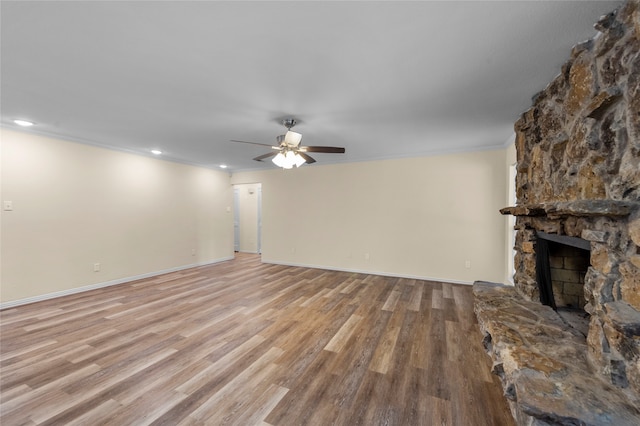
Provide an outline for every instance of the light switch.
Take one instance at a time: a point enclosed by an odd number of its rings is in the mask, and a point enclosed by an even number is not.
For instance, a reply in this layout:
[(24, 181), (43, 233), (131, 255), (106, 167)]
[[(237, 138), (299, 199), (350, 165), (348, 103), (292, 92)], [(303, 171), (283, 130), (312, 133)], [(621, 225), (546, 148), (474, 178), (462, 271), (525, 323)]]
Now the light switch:
[(3, 210), (6, 211), (11, 211), (13, 210), (13, 206), (12, 201), (3, 201)]

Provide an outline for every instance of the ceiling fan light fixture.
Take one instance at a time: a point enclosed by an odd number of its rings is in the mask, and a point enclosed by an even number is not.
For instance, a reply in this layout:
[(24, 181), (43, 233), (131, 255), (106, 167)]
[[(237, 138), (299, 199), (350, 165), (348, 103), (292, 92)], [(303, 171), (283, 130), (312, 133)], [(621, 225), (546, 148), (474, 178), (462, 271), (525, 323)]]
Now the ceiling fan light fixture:
[(307, 161), (297, 153), (292, 151), (286, 151), (285, 153), (279, 152), (271, 161), (278, 166), (284, 169), (290, 169), (294, 166), (299, 167)]
[(272, 160), (272, 162), (277, 166), (282, 168), (289, 169), (293, 166), (287, 162), (285, 155), (281, 152), (280, 151)]
[(333, 153), (345, 153), (345, 148), (341, 147), (327, 146), (301, 146), (300, 143), (303, 136), (299, 133), (290, 130), (296, 123), (296, 119), (286, 119), (281, 122), (287, 129), (286, 134), (276, 136), (277, 146), (261, 143), (238, 140), (232, 140), (230, 141), (269, 147), (274, 151), (253, 158), (253, 160), (261, 162), (271, 157), (272, 162), (277, 166), (284, 169), (290, 169), (294, 166), (299, 167), (304, 164), (311, 164), (317, 161), (306, 153), (310, 152)]
[(285, 155), (284, 154), (285, 160), (285, 169), (291, 169), (296, 163), (296, 155), (295, 153), (291, 151), (287, 151)]
[(296, 152), (294, 158), (296, 167), (299, 167), (305, 163), (306, 161), (303, 157)]
[(285, 135), (284, 140), (285, 143), (290, 146), (296, 147), (300, 144), (302, 136), (300, 133), (295, 132), (288, 130)]

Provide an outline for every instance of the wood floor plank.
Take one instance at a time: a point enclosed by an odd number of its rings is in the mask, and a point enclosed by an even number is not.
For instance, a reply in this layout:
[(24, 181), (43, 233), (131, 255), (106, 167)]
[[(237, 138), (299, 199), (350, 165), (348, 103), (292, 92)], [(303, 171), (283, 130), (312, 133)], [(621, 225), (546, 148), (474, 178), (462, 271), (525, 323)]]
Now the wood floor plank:
[(263, 394), (256, 398), (246, 410), (238, 416), (235, 423), (245, 425), (252, 425), (267, 424), (264, 420), (267, 416), (289, 391), (289, 389), (280, 386), (270, 385)]
[(265, 340), (262, 336), (256, 335), (244, 343), (228, 353), (205, 369), (201, 370), (198, 374), (192, 377), (186, 382), (175, 389), (180, 393), (191, 394), (209, 380), (209, 376), (217, 370), (223, 369), (234, 361), (236, 357), (254, 348)]
[(263, 392), (259, 390), (261, 382), (263, 382), (263, 388), (268, 388), (267, 378), (279, 367), (273, 363), (283, 352), (281, 349), (272, 347), (259, 358), (240, 373), (214, 394), (189, 415), (190, 418), (203, 422), (210, 418), (217, 418), (221, 424), (228, 423), (236, 416), (238, 412), (244, 412), (244, 408), (252, 401), (241, 397), (248, 388), (259, 395)]
[(411, 294), (411, 297), (407, 309), (413, 311), (419, 311), (420, 309), (423, 293), (424, 286), (420, 283), (414, 284)]
[(443, 298), (449, 299), (453, 298), (453, 284), (449, 283), (442, 283)]
[(401, 291), (394, 289), (389, 295), (382, 308), (384, 310), (390, 311), (394, 311), (395, 307), (396, 306), (401, 295)]
[(382, 374), (386, 374), (390, 366), (392, 357), (396, 348), (397, 339), (400, 332), (401, 325), (404, 318), (404, 311), (398, 310), (391, 316), (385, 332), (378, 344), (376, 351), (369, 366), (370, 370), (375, 371)]
[(68, 422), (66, 426), (83, 426), (88, 424), (95, 425), (104, 424), (112, 420), (114, 412), (118, 412), (122, 409), (121, 405), (116, 401), (110, 399), (93, 408), (82, 415)]
[(30, 420), (32, 410), (37, 407), (50, 407), (52, 411), (59, 405), (60, 401), (66, 399), (66, 394), (59, 390), (64, 384), (73, 383), (86, 377), (96, 372), (100, 371), (100, 367), (94, 364), (90, 364), (82, 368), (71, 371), (65, 371), (55, 380), (36, 389), (30, 388), (29, 392), (17, 394), (8, 401), (3, 400), (0, 409), (0, 419), (5, 421), (9, 418), (18, 419), (22, 417), (23, 421)]
[(362, 319), (362, 317), (355, 315), (351, 315), (325, 347), (324, 349), (329, 351), (336, 352), (340, 352), (346, 343), (347, 340), (350, 336), (353, 330)]
[(13, 351), (4, 352), (0, 358), (1, 361), (6, 361), (12, 358), (17, 357), (24, 354), (31, 353), (39, 349), (44, 348), (51, 345), (54, 345), (58, 342), (55, 340), (45, 340), (47, 341), (35, 343), (32, 345), (26, 347), (22, 347)]
[[(292, 420), (299, 424), (308, 424), (314, 417), (318, 415), (317, 410), (319, 404), (326, 397), (328, 389), (337, 378), (336, 376), (330, 373), (330, 367), (332, 360), (336, 357), (336, 353), (328, 351), (322, 351), (313, 361), (302, 375), (298, 379), (294, 384), (292, 391), (287, 394), (265, 419), (269, 423), (276, 425), (283, 425)], [(321, 381), (313, 380), (318, 374), (331, 379)]]
[(514, 425), (498, 379), (490, 373), (490, 362), (481, 345), (481, 337), (473, 311), (473, 298), (470, 286), (401, 278), (265, 264), (256, 255), (238, 254), (234, 260), (185, 270), (0, 311), (0, 422), (4, 425), (110, 425), (114, 424), (159, 425), (389, 425)]
[(432, 300), (431, 298), (432, 303), (431, 307), (434, 309), (438, 309), (439, 310), (443, 309), (443, 292), (441, 289), (437, 289), (432, 291)]

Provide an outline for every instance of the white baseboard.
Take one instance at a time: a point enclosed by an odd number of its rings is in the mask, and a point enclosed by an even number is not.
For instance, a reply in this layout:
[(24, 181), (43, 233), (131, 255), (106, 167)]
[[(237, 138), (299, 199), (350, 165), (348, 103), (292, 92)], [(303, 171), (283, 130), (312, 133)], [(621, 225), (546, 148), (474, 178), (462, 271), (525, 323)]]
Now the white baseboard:
[(209, 261), (181, 266), (123, 278), (108, 281), (60, 291), (7, 302), (0, 303), (0, 310), (27, 304), (51, 299), (92, 290), (124, 283), (137, 280), (196, 267), (204, 266), (234, 259), (234, 255)]
[(330, 270), (344, 272), (358, 273), (383, 276), (399, 278), (415, 279), (420, 280), (440, 282), (467, 285), (473, 285), (473, 281), (466, 281), (432, 277), (404, 274), (400, 274), (376, 271), (365, 270), (346, 268), (339, 268), (326, 266), (295, 263), (264, 259), (263, 257), (262, 262), (264, 263), (288, 266)]

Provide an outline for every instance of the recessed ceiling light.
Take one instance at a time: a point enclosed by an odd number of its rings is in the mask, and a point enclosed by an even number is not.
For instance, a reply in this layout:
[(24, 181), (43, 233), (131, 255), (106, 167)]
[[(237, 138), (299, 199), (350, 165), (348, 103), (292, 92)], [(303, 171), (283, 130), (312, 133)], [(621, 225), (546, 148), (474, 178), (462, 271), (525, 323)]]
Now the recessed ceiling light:
[(150, 151), (152, 152), (151, 153), (155, 155), (161, 155), (162, 153), (162, 151), (155, 149)]
[(18, 119), (12, 121), (19, 126), (28, 127), (34, 125), (34, 123), (29, 121)]
[(225, 164), (221, 164), (219, 167), (223, 169), (227, 169), (225, 168), (229, 167)]

